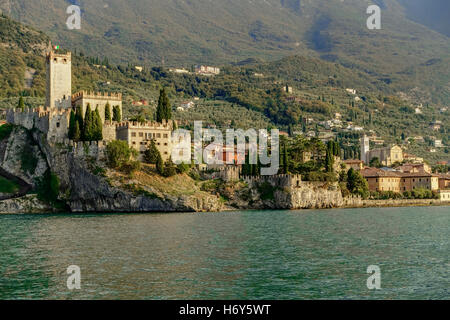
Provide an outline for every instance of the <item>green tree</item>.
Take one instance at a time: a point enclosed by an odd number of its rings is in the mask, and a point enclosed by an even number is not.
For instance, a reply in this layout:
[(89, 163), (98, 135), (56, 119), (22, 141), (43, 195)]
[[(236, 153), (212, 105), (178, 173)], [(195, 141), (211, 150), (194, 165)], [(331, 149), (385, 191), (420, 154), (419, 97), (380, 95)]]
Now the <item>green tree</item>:
[(158, 100), (158, 104), (156, 112), (156, 121), (160, 123), (164, 120), (169, 121), (172, 117), (172, 109), (165, 88), (164, 88), (160, 90), (160, 95)]
[(112, 119), (111, 112), (111, 108), (109, 102), (107, 102), (105, 106), (105, 121), (111, 121)]
[(75, 113), (73, 110), (71, 110), (69, 124), (69, 128), (68, 133), (69, 139), (74, 140), (74, 134), (75, 126), (77, 122), (76, 120)]
[(117, 169), (128, 163), (135, 151), (129, 147), (126, 141), (116, 140), (109, 143), (106, 147), (106, 158), (108, 166), (114, 169)]
[(175, 165), (171, 159), (172, 158), (169, 158), (164, 165), (164, 174), (162, 174), (166, 177), (171, 177), (176, 175), (177, 173), (177, 169)]
[(378, 168), (382, 166), (382, 165), (379, 158), (377, 157), (375, 157), (371, 159), (369, 165), (371, 167), (376, 167)]
[(161, 157), (159, 150), (158, 150), (154, 141), (155, 140), (152, 140), (150, 145), (147, 149), (144, 154), (144, 161), (147, 163), (152, 164), (156, 164), (158, 160), (158, 157)]
[(120, 122), (122, 119), (121, 111), (119, 106), (117, 105), (113, 107), (113, 119), (111, 120), (118, 122)]
[(283, 144), (283, 172), (284, 174), (288, 174), (289, 172), (289, 161), (287, 148), (287, 144), (285, 141)]
[(352, 168), (348, 171), (347, 176), (347, 188), (351, 193), (360, 195), (361, 197), (366, 198), (367, 198), (369, 194), (369, 190), (368, 183), (359, 172)]

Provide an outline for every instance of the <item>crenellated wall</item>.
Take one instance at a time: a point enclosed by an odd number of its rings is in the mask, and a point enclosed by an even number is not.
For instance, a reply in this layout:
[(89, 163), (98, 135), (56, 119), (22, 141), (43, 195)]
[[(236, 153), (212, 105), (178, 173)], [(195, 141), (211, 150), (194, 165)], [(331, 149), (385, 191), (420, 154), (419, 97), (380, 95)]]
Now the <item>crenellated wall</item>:
[(103, 159), (105, 155), (105, 149), (108, 142), (102, 141), (80, 142), (75, 142), (71, 140), (65, 140), (66, 144), (70, 146), (73, 154), (76, 158), (84, 158), (89, 157), (93, 158), (97, 160)]
[(70, 110), (61, 108), (38, 107), (40, 108), (26, 109), (11, 109), (7, 111), (7, 122), (24, 127), (29, 130), (36, 129), (47, 135), (47, 140), (53, 142), (60, 142), (67, 138), (70, 116)]
[(279, 174), (280, 175), (264, 176), (241, 176), (241, 179), (248, 183), (250, 185), (258, 184), (266, 182), (270, 183), (274, 187), (281, 187), (279, 188), (289, 187), (293, 188), (300, 187), (302, 183), (301, 175)]

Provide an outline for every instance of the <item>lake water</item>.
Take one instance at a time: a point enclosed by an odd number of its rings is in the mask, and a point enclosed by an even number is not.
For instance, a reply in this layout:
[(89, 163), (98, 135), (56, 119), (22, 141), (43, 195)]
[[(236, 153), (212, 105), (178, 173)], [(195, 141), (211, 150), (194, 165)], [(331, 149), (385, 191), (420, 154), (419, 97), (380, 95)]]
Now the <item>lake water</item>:
[[(0, 215), (0, 299), (280, 299), (450, 299), (450, 207), (375, 208), (359, 209), (284, 211), (256, 211), (198, 214), (125, 214), (103, 215)], [(81, 290), (70, 291), (66, 285), (67, 269), (71, 264), (81, 267)], [(369, 290), (365, 282), (370, 275), (366, 273), (369, 264), (381, 267), (381, 290)]]

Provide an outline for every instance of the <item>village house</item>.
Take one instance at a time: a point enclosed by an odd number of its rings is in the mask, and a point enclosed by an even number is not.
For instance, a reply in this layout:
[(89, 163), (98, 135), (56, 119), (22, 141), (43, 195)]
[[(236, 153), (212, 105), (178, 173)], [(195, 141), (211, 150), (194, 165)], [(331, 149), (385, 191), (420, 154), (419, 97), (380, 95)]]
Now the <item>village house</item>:
[(177, 110), (180, 111), (186, 111), (194, 107), (195, 107), (195, 103), (192, 101), (183, 101), (185, 102), (181, 102), (179, 107), (177, 107)]
[(441, 129), (442, 123), (440, 120), (436, 120), (431, 123), (430, 124), (430, 129), (432, 129), (434, 131), (439, 131)]
[(403, 156), (403, 160), (409, 163), (411, 163), (420, 164), (424, 162), (424, 159), (420, 157), (407, 153), (404, 153)]
[(450, 189), (448, 190), (439, 190), (439, 193), (438, 191), (440, 201), (446, 202), (450, 202)]

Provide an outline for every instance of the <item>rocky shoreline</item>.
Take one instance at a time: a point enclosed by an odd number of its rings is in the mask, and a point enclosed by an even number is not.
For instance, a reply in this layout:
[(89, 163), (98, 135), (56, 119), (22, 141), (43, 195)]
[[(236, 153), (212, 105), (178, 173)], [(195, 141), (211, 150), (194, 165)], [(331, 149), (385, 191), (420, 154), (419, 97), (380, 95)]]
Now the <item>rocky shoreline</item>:
[[(224, 206), (215, 210), (195, 210), (195, 206), (187, 206), (180, 204), (176, 207), (162, 202), (154, 202), (146, 200), (142, 197), (138, 197), (130, 202), (135, 204), (127, 208), (116, 207), (113, 209), (106, 209), (98, 210), (93, 207), (85, 207), (81, 206), (75, 210), (70, 212), (74, 214), (91, 213), (159, 213), (192, 212), (220, 212), (250, 210), (254, 210), (258, 208), (248, 208), (244, 209)], [(438, 200), (423, 199), (415, 200), (363, 200), (357, 201), (348, 199), (340, 206), (322, 206), (310, 205), (300, 208), (279, 208), (275, 207), (269, 208), (262, 208), (258, 210), (294, 210), (317, 209), (333, 209), (356, 208), (391, 207), (412, 207), (435, 206), (450, 206), (450, 203), (445, 203)], [(68, 213), (64, 211), (56, 210), (47, 204), (37, 199), (36, 195), (31, 194), (24, 197), (0, 201), (0, 214), (45, 214)], [(133, 208), (142, 208), (137, 211)], [(146, 207), (151, 209), (145, 210)], [(202, 207), (201, 203), (198, 207)]]

